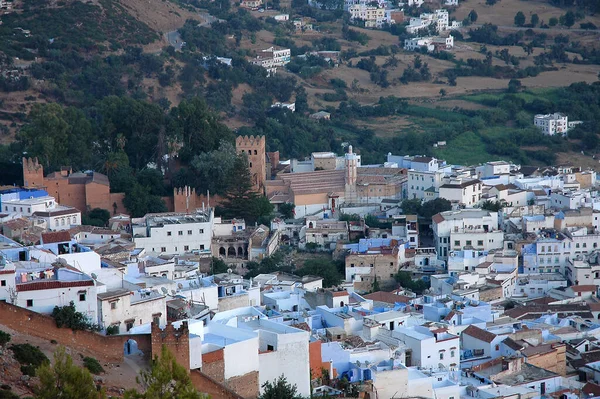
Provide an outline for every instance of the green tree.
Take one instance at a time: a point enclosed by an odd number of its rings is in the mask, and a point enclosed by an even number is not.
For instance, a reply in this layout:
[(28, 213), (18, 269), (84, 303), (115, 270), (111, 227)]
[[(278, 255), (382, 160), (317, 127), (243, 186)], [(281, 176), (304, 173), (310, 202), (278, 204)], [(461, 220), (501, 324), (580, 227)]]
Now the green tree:
[(531, 24), (534, 28), (539, 23), (540, 19), (538, 15), (539, 14), (532, 14), (530, 18)]
[(482, 209), (488, 210), (494, 212), (498, 212), (501, 208), (502, 210), (502, 203), (498, 201), (493, 201), (487, 200), (482, 203), (481, 208)]
[(279, 206), (279, 211), (284, 219), (290, 219), (294, 217), (294, 213), (295, 205), (292, 203), (287, 203), (287, 202), (280, 205)]
[(471, 10), (468, 15), (468, 18), (471, 23), (475, 23), (477, 21), (478, 17), (478, 15), (476, 11), (475, 10)]
[(422, 206), (422, 203), (420, 199), (407, 199), (402, 201), (401, 206), (401, 207), (403, 214), (408, 215), (416, 215), (419, 213)]
[(130, 390), (125, 393), (125, 399), (204, 399), (209, 397), (198, 392), (192, 383), (188, 372), (182, 365), (178, 364), (174, 355), (163, 345), (161, 349), (161, 356), (155, 356), (149, 369), (141, 372), (137, 380), (139, 384), (143, 386), (144, 392), (140, 393), (135, 390)]
[(516, 26), (522, 26), (525, 24), (526, 20), (526, 18), (523, 12), (522, 11), (518, 11), (514, 18), (514, 22)]
[(124, 205), (133, 217), (141, 217), (148, 213), (157, 213), (166, 212), (167, 208), (165, 203), (160, 196), (152, 195), (149, 187), (143, 186), (137, 183), (136, 183), (125, 191), (125, 196), (123, 200)]
[(452, 208), (451, 202), (444, 198), (436, 198), (436, 199), (425, 202), (419, 210), (418, 215), (426, 219), (431, 219), (435, 214), (446, 211), (451, 210)]
[(95, 208), (88, 212), (87, 216), (92, 220), (96, 220), (100, 222), (100, 226), (106, 226), (110, 217), (110, 212), (107, 210), (99, 208)]
[(91, 374), (87, 369), (75, 365), (70, 355), (66, 354), (65, 349), (63, 346), (57, 348), (54, 354), (54, 365), (46, 363), (37, 369), (36, 373), (39, 377), (40, 383), (35, 389), (36, 399), (104, 399), (106, 396), (103, 390), (98, 390)]
[(68, 304), (70, 305), (60, 307), (55, 305), (51, 315), (54, 319), (58, 328), (66, 327), (75, 330), (91, 330), (96, 329), (96, 326), (92, 324), (85, 314), (77, 311), (73, 300)]
[(11, 335), (10, 334), (0, 330), (0, 347), (4, 347), (11, 339)]
[(564, 20), (563, 25), (569, 28), (571, 28), (575, 23), (575, 19), (576, 21), (575, 15), (572, 11), (568, 11), (564, 16)]
[(190, 164), (190, 175), (185, 182), (178, 182), (177, 186), (189, 185), (196, 188), (197, 192), (205, 194), (207, 190), (212, 194), (224, 195), (230, 189), (232, 180), (237, 172), (234, 167), (237, 156), (235, 146), (229, 141), (222, 140), (218, 149), (200, 154), (194, 157)]
[(303, 399), (297, 392), (296, 384), (295, 386), (287, 382), (287, 379), (282, 375), (273, 382), (267, 381), (262, 385), (263, 393), (257, 399)]
[(557, 25), (559, 21), (558, 20), (556, 17), (551, 17), (549, 20), (549, 26), (553, 27)]
[(400, 287), (406, 288), (412, 291), (417, 294), (422, 294), (425, 290), (429, 288), (429, 284), (421, 279), (417, 280), (413, 280), (410, 272), (403, 271), (399, 271), (394, 277), (397, 282), (402, 286)]
[(375, 277), (372, 284), (371, 290), (372, 292), (376, 292), (380, 291), (380, 287), (379, 283), (377, 279), (377, 277)]
[(582, 145), (584, 149), (589, 150), (593, 150), (597, 148), (599, 143), (599, 139), (597, 135), (593, 132), (587, 132), (583, 137), (582, 141)]
[(254, 191), (253, 184), (253, 178), (249, 169), (248, 157), (244, 154), (239, 154), (235, 159), (233, 166), (233, 174), (230, 181), (229, 188), (225, 196), (226, 200), (223, 204), (223, 215), (232, 218), (243, 218), (249, 225), (259, 221), (263, 222), (265, 218), (270, 216), (273, 211), (273, 207), (265, 197), (259, 195)]
[(508, 93), (515, 93), (519, 92), (522, 88), (522, 84), (520, 80), (516, 79), (511, 79), (508, 84)]
[(334, 262), (330, 260), (320, 258), (318, 259), (313, 259), (307, 260), (302, 268), (296, 270), (295, 273), (300, 276), (311, 275), (315, 275), (323, 278), (323, 287), (330, 287), (340, 285), (342, 278)]

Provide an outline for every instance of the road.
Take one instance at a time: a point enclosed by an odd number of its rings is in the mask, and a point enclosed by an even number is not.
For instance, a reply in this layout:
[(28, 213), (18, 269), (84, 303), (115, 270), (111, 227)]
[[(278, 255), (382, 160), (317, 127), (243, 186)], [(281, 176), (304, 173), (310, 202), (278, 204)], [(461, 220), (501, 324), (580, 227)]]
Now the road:
[(178, 31), (176, 30), (177, 31), (172, 31), (165, 34), (165, 36), (169, 44), (169, 45), (173, 46), (176, 50), (180, 50), (183, 46), (184, 42), (182, 40), (180, 35)]
[[(181, 50), (185, 43), (182, 39), (178, 31), (176, 30), (165, 34), (166, 41), (177, 50)], [(200, 27), (210, 27), (213, 23), (218, 22), (224, 22), (224, 20), (217, 18), (213, 16), (208, 13), (203, 12), (198, 14), (202, 18), (203, 22), (198, 25)]]
[[(581, 33), (585, 33), (600, 34), (600, 30), (578, 29), (554, 28), (533, 28), (527, 27), (507, 26), (498, 26), (499, 29), (506, 30), (519, 31), (523, 31), (531, 29), (536, 32), (544, 32), (565, 33), (574, 32)], [(462, 27), (462, 29), (477, 28), (484, 26), (480, 24), (472, 24), (467, 26)]]

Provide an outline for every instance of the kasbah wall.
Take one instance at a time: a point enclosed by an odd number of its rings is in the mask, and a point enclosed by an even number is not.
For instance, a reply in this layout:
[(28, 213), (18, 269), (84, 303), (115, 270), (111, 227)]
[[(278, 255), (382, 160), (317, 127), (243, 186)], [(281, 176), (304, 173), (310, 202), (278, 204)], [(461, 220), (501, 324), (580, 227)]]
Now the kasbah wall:
[(232, 391), (246, 399), (256, 398), (259, 394), (258, 390), (259, 384), (258, 371), (251, 372), (241, 376), (238, 376), (225, 380), (224, 375), (224, 354), (223, 349), (222, 349), (208, 353), (202, 355), (202, 361), (203, 365), (201, 374), (213, 381)]
[(147, 354), (151, 354), (151, 342), (150, 335), (139, 335), (105, 336), (93, 332), (81, 331), (75, 332), (69, 329), (56, 327), (54, 319), (49, 316), (37, 313), (0, 301), (0, 324), (21, 333), (49, 340), (54, 340), (59, 344), (70, 347), (86, 355), (95, 357), (107, 362), (119, 362), (123, 361), (125, 342), (129, 339), (133, 339), (137, 342), (139, 350)]
[[(59, 344), (69, 347), (87, 356), (94, 357), (103, 362), (110, 362), (119, 363), (123, 361), (124, 355), (124, 345), (130, 339), (135, 340), (140, 350), (148, 357), (160, 354), (163, 343), (174, 354), (177, 361), (189, 370), (189, 332), (185, 322), (178, 330), (169, 324), (162, 331), (158, 326), (152, 325), (152, 334), (133, 334), (110, 336), (105, 336), (94, 332), (82, 331), (75, 332), (67, 328), (57, 328), (53, 317), (34, 312), (0, 301), (0, 326), (4, 326), (21, 333), (50, 341), (54, 340)], [(226, 381), (226, 386), (197, 370), (192, 370), (190, 374), (192, 382), (198, 391), (210, 394), (213, 399), (231, 399), (254, 398), (258, 396), (258, 372), (252, 373)], [(240, 396), (234, 390), (245, 395)]]

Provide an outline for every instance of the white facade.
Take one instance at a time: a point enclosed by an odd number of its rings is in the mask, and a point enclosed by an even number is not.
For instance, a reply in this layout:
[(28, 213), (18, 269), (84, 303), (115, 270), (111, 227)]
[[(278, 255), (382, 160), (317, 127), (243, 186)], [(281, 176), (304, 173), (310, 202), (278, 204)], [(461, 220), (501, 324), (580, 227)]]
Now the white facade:
[(42, 197), (25, 199), (21, 200), (16, 199), (5, 201), (2, 204), (3, 212), (11, 214), (14, 213), (23, 216), (32, 216), (34, 212), (42, 211), (46, 211), (54, 208), (58, 205), (54, 197), (48, 196), (44, 196)]
[(75, 226), (81, 225), (81, 212), (73, 207), (62, 206), (57, 203), (54, 197), (48, 196), (24, 199), (14, 199), (1, 202), (3, 212), (8, 213), (11, 218), (28, 217), (36, 218), (44, 224), (47, 229), (52, 230), (65, 230)]
[(401, 327), (394, 330), (393, 335), (404, 342), (406, 346), (412, 350), (412, 365), (424, 368), (439, 369), (442, 367), (446, 369), (455, 370), (459, 368), (460, 360), (460, 344), (458, 336), (444, 332), (435, 333), (424, 327), (419, 326), (413, 327)]
[(468, 207), (472, 207), (480, 202), (482, 194), (482, 184), (480, 180), (476, 179), (446, 179), (439, 189), (439, 197)]
[(460, 250), (466, 247), (472, 247), (468, 249), (488, 251), (492, 249), (496, 249), (503, 248), (504, 236), (502, 231), (498, 229), (498, 213), (484, 210), (468, 209), (457, 211), (449, 211), (434, 215), (432, 227), (433, 227), (434, 237), (438, 258), (442, 260), (446, 260), (452, 250)]
[(417, 33), (421, 29), (427, 28), (432, 24), (434, 24), (438, 32), (442, 32), (449, 29), (449, 15), (447, 10), (443, 9), (439, 9), (431, 13), (422, 13), (419, 17), (415, 17), (411, 18), (409, 24), (406, 28), (407, 32), (411, 34)]
[(169, 254), (183, 254), (187, 252), (197, 251), (210, 253), (214, 215), (212, 209), (207, 209), (207, 211), (189, 215), (183, 214), (163, 214), (147, 215), (139, 221), (133, 227), (134, 241), (136, 248), (144, 248), (149, 255)]
[(361, 20), (365, 22), (365, 28), (378, 28), (382, 27), (386, 23), (390, 23), (386, 18), (386, 13), (384, 8), (377, 7), (371, 6), (364, 4), (356, 4), (349, 7), (348, 10), (351, 16), (351, 21)]
[(553, 114), (545, 114), (547, 115), (539, 114), (534, 116), (534, 125), (540, 129), (546, 135), (553, 135), (558, 134), (565, 135), (568, 130), (568, 119), (566, 115), (559, 113), (555, 113)]
[(166, 324), (166, 297), (155, 291), (145, 290), (131, 291), (124, 289), (117, 289), (102, 293), (97, 295), (98, 323), (102, 328), (107, 328), (111, 326), (117, 326), (120, 333), (126, 333), (133, 327), (154, 322), (162, 326)]
[(407, 173), (408, 180), (407, 183), (407, 195), (409, 199), (419, 199), (426, 200), (428, 196), (428, 192), (434, 194), (434, 198), (429, 199), (433, 199), (437, 197), (437, 193), (441, 184), (442, 180), (444, 176), (444, 172), (440, 171), (419, 171), (411, 169)]
[(452, 49), (454, 46), (454, 40), (452, 34), (447, 37), (421, 37), (415, 38), (405, 39), (404, 45), (404, 49), (408, 51), (412, 51), (419, 50), (423, 47), (426, 47), (428, 52), (432, 52), (437, 48), (442, 48), (448, 50)]

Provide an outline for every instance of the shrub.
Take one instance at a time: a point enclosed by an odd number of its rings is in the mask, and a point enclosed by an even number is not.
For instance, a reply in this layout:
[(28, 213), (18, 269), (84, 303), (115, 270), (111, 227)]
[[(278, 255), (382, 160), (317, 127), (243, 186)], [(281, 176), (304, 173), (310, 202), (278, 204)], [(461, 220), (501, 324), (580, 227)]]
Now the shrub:
[(20, 370), (23, 375), (27, 375), (31, 377), (35, 377), (36, 375), (36, 367), (32, 365), (21, 365)]
[(73, 301), (71, 301), (69, 305), (61, 307), (55, 306), (52, 313), (52, 317), (54, 318), (58, 328), (66, 327), (75, 330), (97, 330), (97, 326), (93, 325), (83, 313), (76, 311), (76, 309)]
[(115, 335), (119, 334), (119, 328), (117, 325), (113, 325), (106, 328), (106, 335)]
[(83, 359), (83, 363), (84, 367), (88, 369), (91, 373), (96, 374), (98, 374), (104, 372), (104, 370), (100, 363), (99, 363), (97, 359), (90, 357), (84, 357)]
[(17, 344), (9, 347), (10, 350), (12, 350), (15, 358), (21, 365), (25, 366), (29, 366), (33, 367), (33, 374), (30, 369), (26, 368), (24, 369), (28, 372), (23, 371), (24, 367), (22, 367), (23, 373), (31, 376), (35, 376), (35, 369), (50, 361), (45, 354), (37, 347), (35, 347), (29, 344)]
[(11, 339), (11, 335), (5, 332), (0, 330), (0, 346), (2, 346), (2, 347), (8, 343)]
[(4, 389), (0, 390), (0, 399), (19, 399), (20, 397), (11, 390), (9, 385), (9, 389)]

